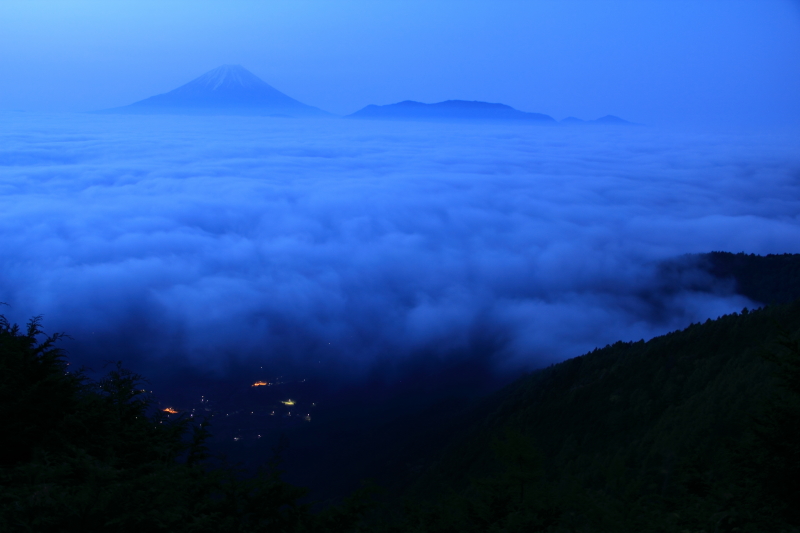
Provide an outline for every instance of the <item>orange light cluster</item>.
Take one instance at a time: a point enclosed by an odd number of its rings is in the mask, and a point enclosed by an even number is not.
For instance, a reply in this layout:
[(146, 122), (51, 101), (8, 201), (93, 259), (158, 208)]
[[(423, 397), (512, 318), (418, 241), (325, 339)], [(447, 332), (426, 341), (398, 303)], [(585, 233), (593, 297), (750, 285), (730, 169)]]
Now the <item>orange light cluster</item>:
[(265, 386), (269, 386), (270, 384), (270, 383), (263, 381), (256, 381), (252, 386), (252, 387)]
[(171, 407), (168, 407), (162, 410), (170, 414), (175, 414), (179, 411)]

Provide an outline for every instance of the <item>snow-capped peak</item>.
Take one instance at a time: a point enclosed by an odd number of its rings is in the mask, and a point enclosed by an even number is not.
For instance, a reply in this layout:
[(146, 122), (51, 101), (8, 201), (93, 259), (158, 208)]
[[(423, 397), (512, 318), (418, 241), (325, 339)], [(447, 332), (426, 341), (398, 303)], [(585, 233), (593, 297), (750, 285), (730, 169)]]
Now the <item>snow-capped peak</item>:
[(244, 88), (253, 88), (262, 87), (267, 84), (255, 75), (240, 65), (223, 65), (206, 73), (195, 80), (193, 84), (201, 85), (210, 90), (217, 90), (224, 87), (238, 86)]

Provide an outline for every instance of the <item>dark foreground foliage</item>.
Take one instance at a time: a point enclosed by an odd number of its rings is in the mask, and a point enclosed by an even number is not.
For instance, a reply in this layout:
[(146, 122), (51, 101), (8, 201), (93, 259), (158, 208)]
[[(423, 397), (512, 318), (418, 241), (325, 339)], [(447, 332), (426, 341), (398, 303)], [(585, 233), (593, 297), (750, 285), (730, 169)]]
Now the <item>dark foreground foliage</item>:
[(158, 532), (352, 531), (365, 511), (365, 499), (357, 494), (338, 507), (312, 514), (308, 505), (297, 503), (307, 492), (282, 481), (276, 463), (248, 478), (233, 470), (207, 467), (204, 442), (208, 432), (205, 422), (193, 425), (187, 418), (171, 421), (155, 408), (153, 400), (142, 387), (142, 378), (117, 364), (101, 381), (92, 381), (81, 372), (71, 372), (62, 352), (55, 345), (60, 335), (43, 337), (38, 317), (30, 321), (25, 332), (0, 315), (0, 418), (3, 422), (0, 445), (0, 531), (61, 532), (77, 531)]

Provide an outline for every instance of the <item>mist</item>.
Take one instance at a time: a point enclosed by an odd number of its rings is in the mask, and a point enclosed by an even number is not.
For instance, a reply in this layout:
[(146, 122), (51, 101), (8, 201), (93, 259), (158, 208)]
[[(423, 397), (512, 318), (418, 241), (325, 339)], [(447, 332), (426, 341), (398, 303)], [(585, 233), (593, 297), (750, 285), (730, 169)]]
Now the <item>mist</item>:
[(359, 379), (377, 372), (390, 376), (412, 361), (435, 365), (478, 357), (491, 372), (537, 368), (619, 340), (645, 339), (754, 304), (724, 285), (708, 292), (692, 289), (690, 267), (682, 277), (665, 277), (662, 264), (685, 254), (719, 250), (765, 254), (798, 251), (800, 161), (793, 133), (703, 133), (640, 127), (543, 127), (232, 117), (121, 116), (6, 113), (0, 126), (0, 296), (6, 317), (21, 322), (41, 313), (47, 332), (64, 331), (73, 337), (64, 344), (75, 361), (88, 364), (121, 359), (152, 373), (186, 369), (218, 376), (254, 365), (341, 380)]

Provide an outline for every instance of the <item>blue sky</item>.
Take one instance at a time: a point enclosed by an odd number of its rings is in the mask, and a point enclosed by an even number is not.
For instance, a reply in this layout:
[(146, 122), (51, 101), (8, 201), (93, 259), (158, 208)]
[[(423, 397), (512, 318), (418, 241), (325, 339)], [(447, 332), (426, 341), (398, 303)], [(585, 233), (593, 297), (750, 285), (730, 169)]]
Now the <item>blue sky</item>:
[(302, 101), (341, 115), (370, 104), (385, 104), (407, 99), (431, 102), (454, 98), (502, 102), (523, 110), (550, 114), (559, 119), (570, 115), (592, 119), (609, 113), (647, 124), (798, 125), (800, 121), (800, 3), (788, 0), (716, 1), (467, 1), (233, 1), (68, 1), (4, 0), (0, 5), (0, 110), (82, 111), (121, 105), (169, 90), (223, 63), (242, 64), (278, 89)]

